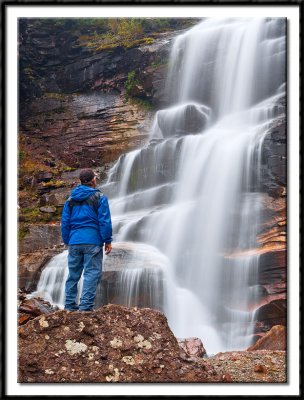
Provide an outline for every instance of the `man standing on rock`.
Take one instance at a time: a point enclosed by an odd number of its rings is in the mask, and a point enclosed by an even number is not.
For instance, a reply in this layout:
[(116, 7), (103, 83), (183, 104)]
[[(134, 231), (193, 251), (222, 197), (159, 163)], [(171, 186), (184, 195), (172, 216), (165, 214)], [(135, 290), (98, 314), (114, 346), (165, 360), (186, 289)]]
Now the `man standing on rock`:
[[(109, 254), (112, 249), (112, 228), (111, 217), (107, 197), (100, 192), (96, 187), (96, 177), (94, 172), (90, 169), (85, 169), (80, 172), (79, 178), (81, 183), (71, 193), (71, 195), (64, 205), (61, 222), (61, 230), (63, 242), (69, 246), (68, 263), (68, 267), (69, 271), (65, 286), (65, 309), (72, 311), (76, 310), (85, 311), (93, 310), (97, 287), (101, 279), (103, 252), (103, 244), (105, 244), (105, 254)], [(76, 303), (77, 293), (77, 286), (83, 271), (83, 287), (79, 305)]]

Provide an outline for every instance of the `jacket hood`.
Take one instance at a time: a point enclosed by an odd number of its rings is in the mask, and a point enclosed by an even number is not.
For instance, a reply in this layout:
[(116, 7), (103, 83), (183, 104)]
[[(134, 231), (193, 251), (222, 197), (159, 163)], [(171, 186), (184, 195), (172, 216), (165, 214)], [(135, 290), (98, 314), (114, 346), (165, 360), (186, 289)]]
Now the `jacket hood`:
[(71, 199), (78, 201), (82, 201), (89, 197), (91, 194), (99, 190), (83, 185), (78, 185), (71, 193)]

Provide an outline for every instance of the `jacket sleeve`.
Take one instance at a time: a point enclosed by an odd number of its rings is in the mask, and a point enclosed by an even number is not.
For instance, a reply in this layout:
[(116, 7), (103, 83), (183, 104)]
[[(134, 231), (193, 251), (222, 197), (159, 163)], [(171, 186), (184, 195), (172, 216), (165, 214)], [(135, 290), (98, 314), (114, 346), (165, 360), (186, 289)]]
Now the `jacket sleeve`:
[(69, 244), (70, 228), (70, 219), (71, 213), (70, 208), (68, 202), (65, 202), (64, 207), (62, 212), (61, 223), (61, 233), (64, 244)]
[(100, 234), (102, 239), (103, 244), (104, 243), (111, 243), (112, 241), (112, 227), (111, 216), (107, 197), (104, 194), (100, 199), (98, 207), (98, 216)]

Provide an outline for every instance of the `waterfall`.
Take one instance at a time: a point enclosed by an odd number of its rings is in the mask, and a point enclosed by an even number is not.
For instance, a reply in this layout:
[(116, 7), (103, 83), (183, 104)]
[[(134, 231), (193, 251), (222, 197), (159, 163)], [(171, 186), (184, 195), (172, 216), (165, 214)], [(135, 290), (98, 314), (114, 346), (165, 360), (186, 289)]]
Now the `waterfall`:
[(209, 352), (245, 348), (250, 344), (253, 325), (253, 308), (258, 296), (257, 276), (259, 261), (256, 238), (263, 195), (259, 187), (262, 143), (273, 120), (285, 112), (282, 102), (285, 92), (285, 19), (207, 19), (175, 39), (171, 54), (167, 86), (171, 99), (170, 108), (156, 112), (149, 143), (144, 147), (121, 157), (113, 169), (103, 190), (117, 185), (116, 195), (110, 200), (117, 239), (147, 243), (159, 249), (170, 261), (165, 272), (166, 282), (164, 309), (173, 332), (179, 337), (200, 336)]
[(108, 180), (100, 189), (109, 195), (114, 231), (114, 242), (133, 243), (133, 254), (142, 245), (151, 259), (163, 256), (164, 260), (151, 278), (144, 262), (122, 275), (124, 291), (122, 302), (133, 305), (140, 286), (142, 291), (150, 291), (146, 297), (157, 296), (156, 275), (162, 280), (162, 300), (150, 299), (147, 306), (157, 303), (167, 316), (169, 324), (176, 337), (200, 336), (209, 353), (245, 348), (250, 345), (254, 322), (254, 309), (259, 293), (257, 282), (259, 262), (257, 235), (263, 196), (260, 185), (261, 155), (263, 140), (274, 120), (285, 113), (284, 102), (285, 91), (286, 21), (280, 18), (242, 18), (214, 19), (205, 20), (176, 38), (171, 52), (167, 82), (167, 90), (171, 99), (167, 109), (160, 110), (156, 113), (148, 143), (142, 148), (121, 156), (110, 172)]

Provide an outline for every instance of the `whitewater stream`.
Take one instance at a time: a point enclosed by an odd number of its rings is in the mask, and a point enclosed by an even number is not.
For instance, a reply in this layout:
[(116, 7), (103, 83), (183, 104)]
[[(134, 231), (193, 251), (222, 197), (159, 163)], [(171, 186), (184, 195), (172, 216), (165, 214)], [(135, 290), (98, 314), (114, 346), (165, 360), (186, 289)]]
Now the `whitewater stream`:
[[(171, 99), (168, 108), (158, 111), (155, 116), (148, 143), (142, 148), (121, 156), (109, 173), (107, 181), (99, 188), (109, 197), (114, 231), (113, 246), (128, 254), (128, 258), (105, 257), (104, 269), (122, 269), (117, 285), (117, 296), (119, 304), (153, 307), (163, 310), (175, 336), (181, 338), (194, 336), (201, 338), (208, 353), (246, 348), (251, 344), (254, 322), (254, 307), (259, 295), (257, 280), (259, 257), (257, 253), (257, 232), (261, 216), (261, 202), (264, 195), (260, 190), (261, 152), (264, 139), (273, 121), (285, 112), (282, 103), (285, 94), (286, 21), (279, 18), (229, 19), (206, 19), (176, 38), (171, 50), (166, 89)], [(62, 305), (64, 301), (64, 282), (66, 274), (67, 255), (66, 251), (53, 258), (43, 272), (37, 290), (54, 304)]]

